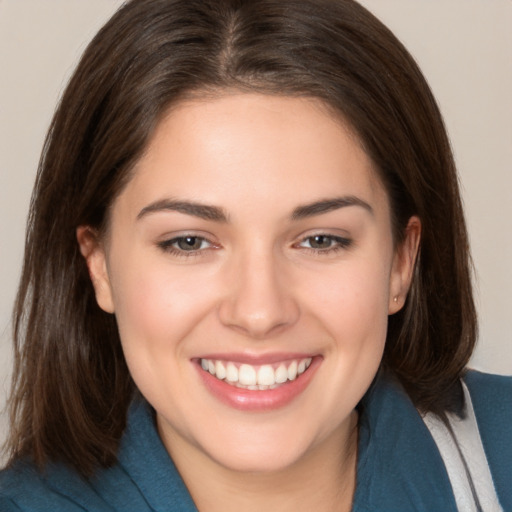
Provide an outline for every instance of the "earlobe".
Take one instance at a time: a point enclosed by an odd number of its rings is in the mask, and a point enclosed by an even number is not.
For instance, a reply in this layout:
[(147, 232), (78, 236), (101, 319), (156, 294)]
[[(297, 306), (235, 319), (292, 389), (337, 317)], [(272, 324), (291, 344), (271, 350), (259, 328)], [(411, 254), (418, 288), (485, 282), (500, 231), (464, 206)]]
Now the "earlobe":
[(114, 313), (114, 305), (109, 275), (107, 270), (106, 257), (104, 248), (97, 231), (89, 226), (79, 226), (76, 231), (76, 235), (80, 250), (82, 255), (86, 261), (91, 281), (95, 290), (96, 300), (101, 309), (109, 313)]
[(406, 228), (404, 240), (396, 250), (393, 263), (390, 282), (388, 314), (393, 314), (399, 311), (403, 306), (412, 281), (415, 265), (418, 255), (421, 236), (421, 220), (416, 216), (412, 216), (409, 220)]

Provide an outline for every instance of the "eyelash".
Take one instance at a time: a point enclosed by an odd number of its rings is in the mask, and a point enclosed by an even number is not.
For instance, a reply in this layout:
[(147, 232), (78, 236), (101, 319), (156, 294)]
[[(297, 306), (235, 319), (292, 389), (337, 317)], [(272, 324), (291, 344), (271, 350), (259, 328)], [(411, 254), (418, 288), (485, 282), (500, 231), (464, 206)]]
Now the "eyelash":
[[(158, 243), (158, 247), (165, 252), (174, 256), (187, 258), (190, 257), (197, 257), (201, 255), (206, 251), (220, 247), (204, 237), (193, 235), (184, 235), (167, 240)], [(301, 248), (315, 255), (321, 256), (334, 254), (342, 250), (349, 249), (353, 242), (351, 239), (334, 235), (319, 233), (302, 238), (298, 243), (293, 245), (294, 248)], [(182, 242), (186, 242), (188, 240), (201, 244), (198, 248), (188, 250), (176, 246)], [(309, 242), (309, 244), (316, 239), (318, 244), (327, 241), (331, 242), (329, 247), (323, 248), (307, 247), (302, 244)], [(209, 245), (203, 248), (204, 243)]]
[[(184, 235), (160, 242), (157, 244), (163, 251), (174, 256), (183, 257), (193, 257), (198, 256), (203, 253), (203, 252), (213, 248), (217, 248), (217, 246), (204, 237), (193, 235)], [(189, 250), (177, 247), (176, 245), (187, 240), (193, 240), (200, 243), (200, 248)], [(210, 244), (208, 247), (202, 247), (204, 243)]]
[[(342, 250), (348, 249), (352, 244), (352, 240), (348, 238), (332, 235), (321, 233), (308, 236), (302, 239), (299, 243), (295, 244), (295, 247), (300, 247), (304, 249), (317, 255), (328, 255), (336, 253)], [(330, 242), (330, 246), (325, 248), (305, 247), (303, 244), (308, 241), (310, 242), (315, 239), (322, 239), (326, 240)]]

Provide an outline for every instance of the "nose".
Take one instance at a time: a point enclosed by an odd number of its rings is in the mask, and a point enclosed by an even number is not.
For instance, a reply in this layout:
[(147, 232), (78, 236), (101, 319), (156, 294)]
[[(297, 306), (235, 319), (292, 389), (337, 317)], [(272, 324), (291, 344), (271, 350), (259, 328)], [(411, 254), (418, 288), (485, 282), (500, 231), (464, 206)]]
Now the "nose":
[(299, 317), (300, 311), (286, 277), (287, 273), (283, 267), (276, 262), (276, 258), (255, 254), (251, 254), (230, 266), (230, 284), (229, 289), (219, 308), (219, 317), (223, 324), (255, 339), (264, 339), (277, 333), (295, 324)]

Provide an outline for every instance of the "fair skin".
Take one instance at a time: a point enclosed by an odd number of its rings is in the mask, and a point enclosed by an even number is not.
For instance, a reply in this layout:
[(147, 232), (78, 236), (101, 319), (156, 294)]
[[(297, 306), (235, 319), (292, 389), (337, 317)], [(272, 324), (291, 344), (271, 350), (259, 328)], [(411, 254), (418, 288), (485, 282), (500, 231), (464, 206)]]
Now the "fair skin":
[[(100, 307), (116, 315), (125, 356), (135, 383), (156, 411), (158, 432), (201, 512), (241, 510), (306, 511), (350, 510), (354, 490), (357, 452), (357, 414), (354, 410), (377, 372), (383, 353), (388, 315), (400, 310), (410, 283), (420, 235), (420, 220), (411, 217), (403, 246), (394, 247), (388, 197), (370, 161), (351, 131), (316, 100), (251, 94), (226, 94), (215, 98), (190, 100), (174, 107), (160, 123), (133, 176), (113, 204), (107, 234), (102, 238), (85, 225), (78, 229), (78, 242), (86, 258)], [(238, 379), (225, 377), (229, 366)]]

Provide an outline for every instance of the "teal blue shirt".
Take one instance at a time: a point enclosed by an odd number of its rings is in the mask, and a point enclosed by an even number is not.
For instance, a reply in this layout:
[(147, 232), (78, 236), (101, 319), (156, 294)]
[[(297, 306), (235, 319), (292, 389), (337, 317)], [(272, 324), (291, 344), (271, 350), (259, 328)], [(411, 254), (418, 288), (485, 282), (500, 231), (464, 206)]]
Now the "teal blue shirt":
[[(136, 401), (130, 409), (127, 428), (121, 443), (118, 463), (112, 468), (99, 471), (91, 480), (85, 480), (62, 465), (52, 465), (41, 475), (31, 464), (21, 461), (8, 470), (0, 472), (0, 512), (44, 512), (113, 511), (133, 512), (162, 511), (198, 512), (189, 493), (159, 438), (154, 423), (152, 409), (145, 401)], [(433, 439), (413, 405), (399, 385), (384, 379), (378, 379), (366, 395), (362, 404), (360, 420), (357, 484), (353, 507), (353, 512), (430, 512), (435, 511), (456, 512), (455, 500), (444, 464)], [(498, 497), (505, 511), (512, 511), (512, 378), (470, 372), (464, 379), (470, 391), (480, 432)]]

